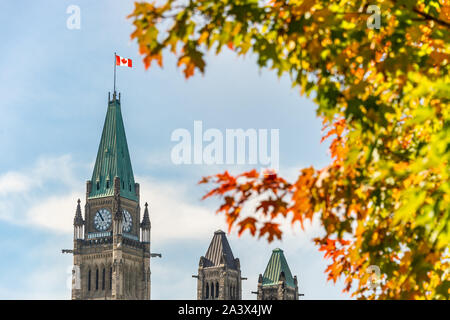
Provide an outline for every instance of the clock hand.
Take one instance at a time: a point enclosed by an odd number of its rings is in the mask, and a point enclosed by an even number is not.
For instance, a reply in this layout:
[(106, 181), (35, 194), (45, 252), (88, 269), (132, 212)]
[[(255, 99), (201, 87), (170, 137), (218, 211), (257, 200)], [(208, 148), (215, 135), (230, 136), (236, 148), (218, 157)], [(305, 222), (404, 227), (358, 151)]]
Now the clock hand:
[(102, 220), (103, 222), (104, 220), (100, 212), (99, 211), (99, 215)]

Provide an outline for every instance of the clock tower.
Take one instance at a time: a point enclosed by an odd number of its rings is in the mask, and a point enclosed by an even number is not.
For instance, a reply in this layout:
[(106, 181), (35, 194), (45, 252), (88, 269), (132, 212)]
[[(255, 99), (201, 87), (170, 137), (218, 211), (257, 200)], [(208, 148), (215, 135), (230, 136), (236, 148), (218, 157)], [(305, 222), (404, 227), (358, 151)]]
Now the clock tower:
[(79, 199), (74, 220), (74, 241), (73, 256), (74, 262), (72, 286), (72, 299), (150, 299), (150, 222), (147, 202), (142, 220), (140, 214), (140, 195), (139, 184), (135, 182), (122, 117), (120, 96), (114, 92), (112, 99), (108, 96), (108, 107), (102, 133), (92, 177), (86, 184), (86, 198), (84, 208), (84, 220)]

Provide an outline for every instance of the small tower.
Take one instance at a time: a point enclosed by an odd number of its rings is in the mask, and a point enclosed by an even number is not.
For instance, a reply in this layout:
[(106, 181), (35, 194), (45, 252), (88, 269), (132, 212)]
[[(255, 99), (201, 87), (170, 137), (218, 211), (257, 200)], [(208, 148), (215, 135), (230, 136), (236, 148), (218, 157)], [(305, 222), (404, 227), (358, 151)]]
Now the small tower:
[(298, 300), (299, 295), (298, 290), (298, 283), (296, 275), (293, 278), (282, 249), (277, 248), (273, 250), (267, 266), (263, 275), (259, 275), (257, 292), (257, 300)]
[(205, 256), (200, 257), (198, 275), (192, 277), (198, 278), (197, 285), (197, 300), (242, 300), (242, 280), (241, 276), (240, 263), (238, 258), (235, 259), (225, 234), (221, 229), (215, 232)]
[(141, 224), (141, 240), (143, 243), (147, 243), (150, 244), (150, 233), (151, 225), (149, 217), (148, 207), (148, 203), (145, 203), (145, 207), (144, 214)]
[(74, 219), (74, 241), (79, 239), (83, 239), (84, 237), (84, 221), (82, 216), (80, 203), (82, 202), (78, 198), (76, 211)]
[[(151, 243), (150, 237), (151, 225), (148, 208), (148, 203), (145, 203), (145, 207), (144, 214), (142, 221), (140, 225), (141, 229), (141, 241), (143, 245), (144, 249), (145, 255), (151, 257), (150, 248), (150, 241)], [(144, 279), (143, 280), (142, 295), (150, 299), (151, 291), (150, 292), (151, 286), (151, 278), (150, 263), (150, 259), (145, 259), (144, 264), (144, 271), (143, 275)]]
[(81, 210), (80, 199), (78, 199), (76, 211), (73, 224), (74, 226), (74, 235), (73, 239), (74, 245), (73, 253), (74, 251), (73, 259), (72, 282), (72, 299), (80, 299), (82, 295), (81, 284), (80, 279), (82, 260), (78, 253), (82, 247), (84, 236), (84, 228), (85, 222), (83, 218)]

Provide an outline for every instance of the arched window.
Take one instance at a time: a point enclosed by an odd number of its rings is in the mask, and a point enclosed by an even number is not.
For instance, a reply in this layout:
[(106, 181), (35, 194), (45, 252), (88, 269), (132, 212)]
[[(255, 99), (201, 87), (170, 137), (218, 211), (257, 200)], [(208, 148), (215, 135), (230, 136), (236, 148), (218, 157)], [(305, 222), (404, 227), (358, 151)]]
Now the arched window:
[(100, 182), (97, 182), (97, 190), (100, 189)]
[(230, 284), (229, 287), (229, 295), (230, 299), (234, 298), (232, 296), (232, 288)]
[(122, 189), (125, 189), (124, 182), (123, 180), (122, 183)]
[(112, 290), (112, 272), (113, 274), (112, 269), (112, 267), (110, 267), (110, 271), (109, 282), (109, 289)]
[(91, 289), (91, 271), (89, 268), (88, 275), (88, 291), (92, 290)]
[(214, 283), (211, 283), (211, 299), (214, 299)]
[(206, 283), (206, 288), (205, 293), (206, 291), (205, 295), (205, 299), (209, 299), (209, 285), (210, 284)]
[(97, 267), (96, 272), (95, 286), (95, 290), (98, 290), (99, 286), (98, 285), (99, 275), (99, 271)]
[(109, 186), (109, 180), (107, 180), (106, 183), (106, 188), (109, 188), (110, 184)]
[(216, 292), (215, 297), (218, 298), (219, 296), (219, 285), (217, 281), (216, 284)]
[(102, 290), (105, 290), (105, 284), (106, 276), (106, 272), (105, 268), (103, 268), (102, 273)]
[(136, 269), (135, 272), (135, 280), (134, 284), (135, 288), (134, 289), (136, 298), (140, 299), (139, 298), (139, 284), (138, 273)]
[(128, 282), (128, 289), (127, 287), (128, 292), (131, 292), (131, 281), (132, 283), (131, 274), (131, 270), (129, 270), (127, 278)]
[(131, 191), (131, 184), (129, 184), (129, 191)]
[(130, 268), (128, 275), (128, 292), (131, 292), (132, 283), (132, 279), (131, 272), (132, 272)]

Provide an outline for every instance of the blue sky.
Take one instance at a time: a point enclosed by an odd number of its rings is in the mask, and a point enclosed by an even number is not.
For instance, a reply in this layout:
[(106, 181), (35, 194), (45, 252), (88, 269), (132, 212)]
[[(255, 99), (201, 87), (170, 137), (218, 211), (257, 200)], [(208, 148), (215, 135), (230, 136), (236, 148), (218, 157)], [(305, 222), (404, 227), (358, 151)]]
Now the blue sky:
[[(273, 72), (258, 69), (254, 57), (239, 58), (227, 51), (219, 56), (208, 56), (206, 74), (196, 76), (186, 81), (170, 55), (164, 57), (164, 68), (155, 67), (146, 72), (139, 57), (136, 43), (128, 38), (134, 28), (126, 17), (133, 9), (133, 1), (41, 1), (2, 1), (0, 5), (2, 56), (0, 63), (0, 153), (0, 299), (70, 298), (70, 291), (67, 285), (72, 259), (70, 255), (62, 255), (60, 249), (72, 247), (72, 225), (77, 199), (85, 197), (85, 183), (91, 176), (107, 106), (107, 96), (113, 85), (113, 53), (133, 59), (134, 69), (119, 68), (117, 86), (122, 95), (122, 110), (135, 178), (141, 185), (141, 200), (150, 202), (153, 251), (162, 253), (163, 259), (152, 259), (152, 299), (196, 299), (196, 281), (190, 276), (196, 273), (200, 256), (205, 254), (214, 231), (225, 226), (223, 217), (214, 214), (218, 200), (199, 201), (206, 188), (195, 183), (203, 176), (227, 170), (237, 173), (252, 168), (247, 165), (176, 165), (171, 162), (170, 153), (175, 144), (169, 139), (176, 128), (185, 128), (192, 132), (194, 120), (202, 120), (204, 129), (280, 129), (280, 172), (293, 180), (299, 168), (312, 165), (322, 168), (329, 160), (326, 144), (320, 144), (321, 132), (320, 120), (315, 117), (315, 105), (291, 88), (288, 78), (278, 79)], [(292, 272), (299, 277), (300, 292), (310, 299), (340, 299), (350, 297), (341, 293), (342, 283), (327, 282), (324, 272), (327, 264), (310, 239), (321, 232), (319, 226), (307, 224), (305, 232), (288, 226), (283, 240), (271, 244), (245, 235), (239, 239), (234, 231), (228, 236), (233, 252), (241, 261), (242, 274), (248, 278), (243, 285), (243, 298), (253, 299), (259, 273), (263, 273), (273, 248), (283, 247)], [(66, 27), (67, 7), (73, 4), (81, 8), (81, 30), (70, 30)]]

